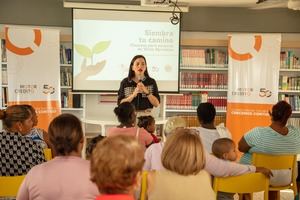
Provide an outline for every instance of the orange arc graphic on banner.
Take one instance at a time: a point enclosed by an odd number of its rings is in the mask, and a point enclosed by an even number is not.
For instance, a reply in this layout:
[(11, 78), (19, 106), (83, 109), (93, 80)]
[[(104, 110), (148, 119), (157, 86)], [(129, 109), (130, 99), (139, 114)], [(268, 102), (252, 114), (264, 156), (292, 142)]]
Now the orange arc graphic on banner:
[[(29, 55), (33, 53), (33, 52), (32, 48), (28, 47), (23, 48), (15, 46), (10, 40), (8, 34), (8, 27), (6, 27), (5, 30), (6, 44), (6, 48), (12, 52), (19, 55)], [(41, 42), (41, 31), (38, 29), (33, 29), (34, 33), (34, 40), (33, 42), (38, 46), (40, 46)]]
[[(245, 61), (251, 59), (253, 57), (250, 53), (246, 53), (242, 54), (238, 53), (232, 49), (231, 44), (231, 36), (229, 36), (229, 40), (228, 49), (229, 55), (235, 60), (241, 61)], [(254, 35), (255, 39), (254, 49), (258, 52), (260, 51), (262, 44), (262, 37), (260, 35), (256, 35), (255, 37)]]

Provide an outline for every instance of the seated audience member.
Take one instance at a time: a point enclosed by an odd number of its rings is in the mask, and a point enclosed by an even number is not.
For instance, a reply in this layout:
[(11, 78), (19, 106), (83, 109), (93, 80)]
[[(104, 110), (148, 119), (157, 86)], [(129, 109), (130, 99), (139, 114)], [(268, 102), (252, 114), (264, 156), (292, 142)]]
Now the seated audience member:
[(97, 136), (92, 138), (88, 143), (86, 149), (86, 158), (88, 159), (92, 158), (91, 157), (92, 152), (96, 146), (98, 142), (105, 138), (105, 137), (101, 135), (97, 135)]
[(138, 117), (138, 127), (143, 128), (149, 133), (150, 133), (153, 139), (153, 143), (158, 143), (160, 141), (154, 133), (156, 128), (155, 125), (155, 118), (154, 120), (153, 116), (149, 115), (146, 115)]
[(136, 114), (134, 106), (130, 103), (128, 102), (124, 102), (114, 109), (114, 112), (116, 115), (120, 124), (119, 126), (108, 129), (107, 134), (106, 134), (108, 137), (118, 135), (123, 135), (132, 136), (136, 138), (144, 147), (148, 147), (149, 145), (153, 143), (153, 139), (151, 135), (143, 128), (136, 127)]
[(36, 142), (43, 148), (48, 148), (49, 146), (49, 141), (47, 132), (45, 130), (38, 128), (34, 127), (38, 125), (38, 119), (37, 114), (33, 106), (26, 104), (24, 106), (28, 107), (32, 115), (33, 127), (30, 131), (26, 136), (27, 137), (31, 138), (32, 140)]
[(96, 200), (134, 200), (134, 193), (136, 189), (138, 189), (142, 169), (144, 162), (143, 153), (144, 148), (137, 140), (132, 137), (121, 135), (113, 137), (107, 137), (97, 144), (95, 148), (91, 157), (91, 180), (97, 185), (101, 195), (96, 198)]
[(182, 199), (195, 200), (203, 199), (208, 200), (215, 200), (216, 198), (211, 185), (211, 176), (204, 170), (205, 162), (205, 155), (200, 137), (196, 131), (192, 129), (177, 128), (168, 138), (163, 148), (161, 159), (164, 170), (150, 172), (148, 178), (148, 194), (149, 200), (184, 200)]
[[(264, 168), (248, 165), (244, 165), (232, 162), (227, 162), (212, 155), (205, 150), (205, 160), (206, 158), (205, 170), (209, 172), (212, 176), (220, 177), (235, 176), (243, 174), (257, 172), (261, 172), (269, 176), (270, 171)], [(148, 171), (155, 170), (162, 170), (163, 168), (161, 161), (161, 157), (162, 151), (164, 144), (165, 143), (161, 141), (160, 143), (153, 144), (148, 148), (146, 149), (145, 156), (145, 164), (143, 169)], [(172, 134), (175, 129), (179, 127), (185, 127), (186, 123), (184, 119), (180, 117), (176, 116), (168, 119), (165, 125), (165, 129), (164, 131), (167, 137)]]
[(94, 200), (99, 193), (95, 184), (90, 181), (90, 162), (81, 158), (81, 153), (83, 146), (84, 139), (80, 120), (72, 114), (61, 114), (50, 122), (48, 131), (51, 149), (53, 150), (56, 156), (54, 159), (34, 167), (27, 174), (19, 190), (17, 199), (24, 200), (36, 200), (71, 199), (90, 200)]
[[(288, 120), (292, 113), (292, 108), (286, 101), (280, 101), (272, 107), (272, 112), (270, 112), (272, 123), (267, 127), (257, 127), (251, 130), (243, 136), (239, 142), (238, 147), (240, 151), (244, 153), (240, 161), (242, 163), (251, 163), (252, 157), (252, 153), (256, 152), (268, 154), (300, 154), (300, 133), (299, 129), (294, 127), (290, 125), (286, 125)], [(270, 184), (274, 186), (281, 186), (290, 183), (291, 177), (290, 170), (272, 170), (273, 175), (270, 179)], [(270, 199), (276, 198), (276, 192), (274, 193), (270, 193)]]
[(0, 110), (0, 118), (3, 122), (4, 129), (0, 132), (0, 176), (14, 176), (27, 174), (27, 173), (32, 167), (45, 161), (43, 150), (40, 146), (30, 139), (22, 136), (28, 134), (33, 126), (32, 115), (30, 111), (27, 107), (20, 105), (13, 105), (4, 110)]
[[(227, 138), (221, 138), (216, 140), (215, 140), (212, 146), (212, 152), (217, 158), (222, 159), (228, 161), (236, 161), (237, 157), (236, 147), (234, 143), (231, 139)], [(232, 193), (218, 192), (217, 195), (217, 200), (233, 200), (234, 198), (234, 194)]]
[(197, 111), (197, 115), (199, 122), (201, 126), (196, 128), (199, 132), (205, 149), (208, 153), (212, 153), (211, 151), (213, 142), (217, 139), (226, 137), (227, 138), (231, 138), (231, 134), (227, 128), (222, 124), (221, 124), (216, 127), (215, 125), (215, 121), (216, 111), (214, 105), (208, 102), (204, 103), (200, 103), (198, 106)]

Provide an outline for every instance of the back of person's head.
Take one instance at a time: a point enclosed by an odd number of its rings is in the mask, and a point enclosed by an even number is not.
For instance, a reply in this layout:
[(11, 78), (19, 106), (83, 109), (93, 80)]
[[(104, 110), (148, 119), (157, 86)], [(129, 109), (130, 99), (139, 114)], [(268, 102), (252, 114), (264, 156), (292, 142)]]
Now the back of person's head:
[(81, 121), (75, 116), (71, 114), (61, 114), (52, 120), (49, 126), (48, 130), (49, 140), (51, 144), (51, 146), (55, 153), (55, 155), (61, 156), (65, 156), (71, 154), (69, 153), (75, 152), (79, 153), (80, 149), (78, 149), (80, 143), (83, 142), (83, 132), (81, 124)]
[(201, 103), (198, 105), (197, 112), (198, 119), (201, 125), (202, 124), (206, 124), (213, 123), (216, 115), (216, 111), (214, 105), (208, 102), (204, 103)]
[(98, 142), (105, 138), (104, 136), (100, 135), (97, 136), (92, 138), (87, 145), (86, 150), (86, 158), (89, 159), (90, 159), (92, 152), (96, 146)]
[(272, 112), (270, 114), (272, 118), (272, 121), (276, 121), (281, 123), (282, 125), (286, 125), (287, 122), (292, 113), (292, 109), (290, 104), (289, 104), (285, 101), (280, 101), (272, 107)]
[(31, 118), (32, 115), (30, 111), (26, 106), (20, 105), (13, 105), (7, 107), (6, 110), (0, 110), (0, 118), (3, 122), (4, 127), (7, 128), (11, 128), (15, 123), (19, 122), (23, 122), (28, 119)]
[(93, 152), (91, 158), (91, 179), (98, 187), (100, 193), (105, 194), (124, 194), (129, 193), (132, 188), (138, 182), (137, 177), (138, 173), (141, 172), (142, 168), (144, 164), (144, 151), (143, 146), (140, 145), (137, 140), (133, 137), (122, 135), (117, 135), (119, 136), (108, 137), (99, 142)]
[(217, 158), (224, 159), (224, 154), (229, 152), (233, 147), (234, 149), (235, 144), (234, 143), (231, 139), (227, 138), (220, 138), (216, 140), (215, 140), (212, 145), (212, 152)]
[(34, 126), (36, 126), (38, 124), (38, 120), (36, 111), (32, 105), (26, 104), (21, 105), (27, 107), (30, 111), (32, 115), (33, 125)]
[(194, 175), (200, 172), (204, 168), (205, 164), (205, 155), (202, 143), (199, 134), (196, 130), (192, 129), (182, 128), (177, 128), (169, 137), (164, 145), (161, 157), (162, 164), (164, 168), (181, 175)]
[(142, 116), (138, 117), (138, 121), (137, 125), (141, 128), (147, 129), (147, 128), (151, 123), (155, 121), (155, 119), (150, 115), (146, 116)]
[(171, 132), (177, 128), (182, 128), (186, 127), (186, 123), (185, 119), (179, 116), (172, 116), (174, 117), (169, 117), (165, 125), (164, 132), (166, 137), (167, 136), (171, 133)]
[(115, 107), (114, 112), (117, 117), (119, 122), (123, 124), (132, 123), (136, 122), (135, 121), (136, 116), (135, 113), (135, 107), (129, 102), (124, 102)]
[[(129, 69), (128, 78), (131, 79), (135, 76), (135, 73), (132, 68), (134, 64), (134, 63), (137, 59), (142, 58), (144, 60), (146, 67), (147, 65), (146, 58), (142, 55), (137, 55), (133, 57), (130, 63), (130, 65)], [(145, 76), (148, 77), (149, 77), (149, 72), (148, 74), (147, 66), (146, 69), (144, 73)]]

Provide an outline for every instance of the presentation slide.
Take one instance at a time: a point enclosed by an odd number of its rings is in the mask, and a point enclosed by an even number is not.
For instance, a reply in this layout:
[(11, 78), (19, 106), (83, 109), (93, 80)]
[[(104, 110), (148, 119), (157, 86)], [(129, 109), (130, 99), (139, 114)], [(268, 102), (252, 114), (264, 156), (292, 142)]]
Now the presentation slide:
[(178, 92), (179, 80), (179, 56), (180, 34), (180, 24), (174, 25), (170, 22), (171, 13), (165, 12), (151, 12), (104, 10), (73, 9), (73, 90), (80, 92), (114, 92), (118, 91), (121, 80), (128, 76), (129, 67), (131, 59), (136, 55), (144, 55), (146, 59), (148, 72), (150, 76), (156, 80), (160, 92)]

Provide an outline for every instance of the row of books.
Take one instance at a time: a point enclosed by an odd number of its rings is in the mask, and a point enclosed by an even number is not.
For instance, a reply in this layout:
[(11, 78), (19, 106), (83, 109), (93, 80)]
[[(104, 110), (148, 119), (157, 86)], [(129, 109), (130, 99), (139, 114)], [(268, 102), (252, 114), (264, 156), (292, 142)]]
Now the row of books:
[(180, 50), (180, 62), (181, 66), (190, 67), (195, 67), (204, 65), (208, 64), (212, 66), (216, 65), (223, 66), (225, 67), (228, 62), (228, 57), (227, 50), (213, 49), (186, 49), (184, 48)]
[(81, 101), (81, 95), (79, 94), (73, 94), (71, 90), (66, 91), (62, 92), (61, 93), (61, 107), (64, 108), (82, 108)]
[(280, 65), (282, 69), (300, 69), (300, 62), (299, 57), (295, 55), (296, 54), (292, 51), (281, 51), (280, 56)]
[(280, 75), (279, 80), (279, 89), (284, 90), (300, 90), (300, 76), (292, 77), (291, 77), (284, 75)]
[(7, 85), (8, 84), (8, 80), (7, 67), (2, 67), (1, 72), (2, 70), (1, 78), (2, 76), (2, 85)]
[(281, 100), (283, 100), (287, 102), (291, 105), (293, 111), (300, 111), (300, 96), (298, 95), (292, 95), (284, 94), (280, 94), (278, 99)]
[[(199, 127), (200, 125), (199, 121), (197, 116), (193, 115), (178, 115), (181, 117), (185, 119), (187, 126), (188, 127)], [(221, 123), (224, 123), (225, 125), (226, 120), (226, 116), (224, 115), (216, 115), (215, 118), (215, 125), (217, 125)]]
[(7, 107), (8, 103), (8, 89), (9, 88), (6, 87), (2, 88), (2, 92), (1, 90), (2, 96), (2, 102), (1, 103), (2, 107)]
[(5, 44), (5, 40), (1, 40), (1, 58), (2, 62), (7, 62), (6, 49)]
[(64, 45), (60, 45), (60, 63), (63, 64), (71, 64), (72, 62), (72, 49), (70, 48), (65, 47)]
[(196, 111), (197, 108), (199, 104), (205, 102), (209, 102), (213, 104), (215, 106), (216, 110), (226, 110), (227, 102), (227, 96), (210, 96), (209, 97), (207, 93), (198, 94), (192, 93), (185, 93), (187, 94), (179, 95), (168, 95), (166, 101), (166, 108), (169, 109), (177, 109), (188, 110), (192, 110)]
[(294, 126), (298, 128), (300, 128), (300, 118), (289, 118), (287, 124), (290, 125)]
[(180, 87), (183, 88), (197, 88), (216, 89), (227, 89), (228, 75), (223, 73), (207, 73), (189, 72), (181, 72), (181, 77)]
[(72, 69), (68, 67), (63, 67), (65, 68), (61, 68), (60, 73), (60, 82), (61, 86), (72, 86)]

